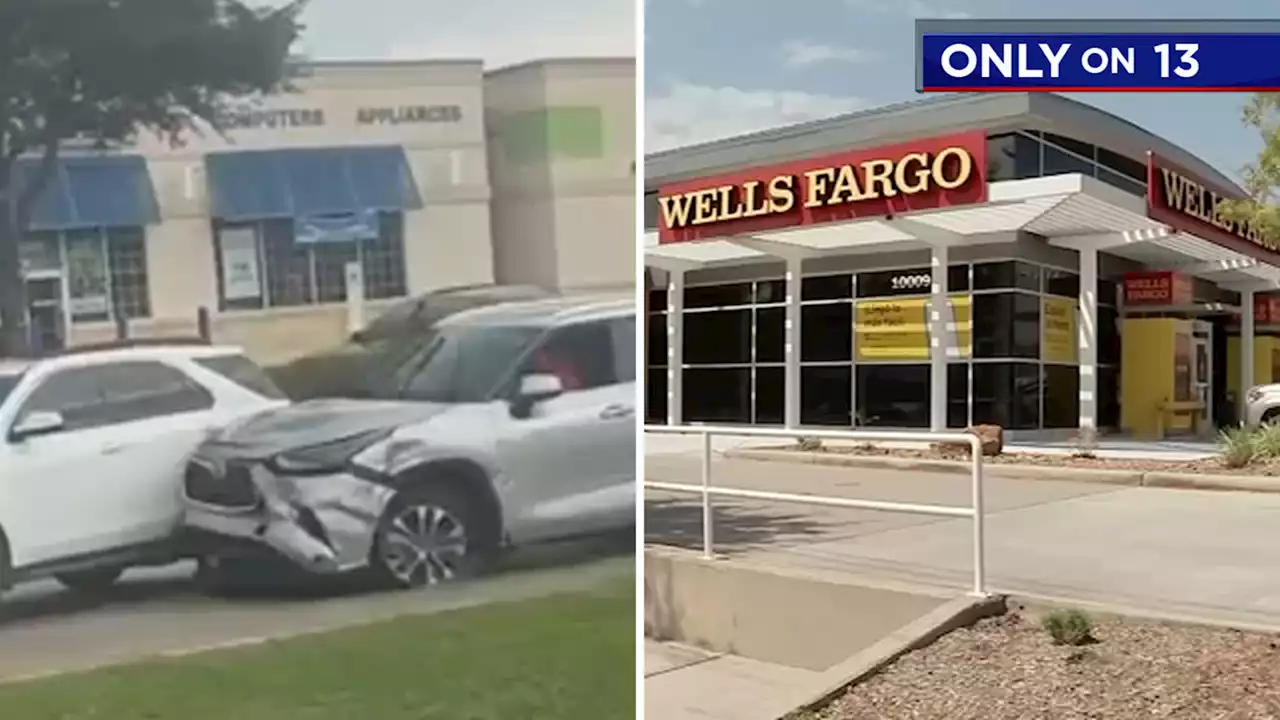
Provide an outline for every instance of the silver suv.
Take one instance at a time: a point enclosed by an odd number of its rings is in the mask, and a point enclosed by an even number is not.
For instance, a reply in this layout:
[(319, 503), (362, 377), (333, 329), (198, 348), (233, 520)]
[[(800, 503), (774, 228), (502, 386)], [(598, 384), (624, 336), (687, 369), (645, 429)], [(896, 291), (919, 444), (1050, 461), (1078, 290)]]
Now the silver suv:
[(476, 573), (504, 547), (625, 528), (635, 523), (635, 301), (580, 297), (494, 305), (452, 315), (434, 328), (435, 338), (387, 378), (380, 399), (316, 400), (261, 414), (231, 426), (201, 445), (185, 474), (185, 525), (204, 580), (220, 584), (235, 570), (273, 559), (318, 575), (370, 569), (388, 582), (404, 587), (434, 584)]

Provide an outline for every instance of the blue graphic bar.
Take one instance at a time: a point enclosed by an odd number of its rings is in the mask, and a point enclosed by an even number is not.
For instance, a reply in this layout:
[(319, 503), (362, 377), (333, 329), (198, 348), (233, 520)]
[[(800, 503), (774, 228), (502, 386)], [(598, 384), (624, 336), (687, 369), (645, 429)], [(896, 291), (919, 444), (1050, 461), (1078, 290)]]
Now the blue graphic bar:
[(918, 38), (917, 76), (921, 92), (1079, 91), (1084, 92), (1133, 92), (1280, 91), (1280, 32), (1239, 32), (1232, 32), (1163, 32), (1159, 33), (1055, 32), (921, 32)]

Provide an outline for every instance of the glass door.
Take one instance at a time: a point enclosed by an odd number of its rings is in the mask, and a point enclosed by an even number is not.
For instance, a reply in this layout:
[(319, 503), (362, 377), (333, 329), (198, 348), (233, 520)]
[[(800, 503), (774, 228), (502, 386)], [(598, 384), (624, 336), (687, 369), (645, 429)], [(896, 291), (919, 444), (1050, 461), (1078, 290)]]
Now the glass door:
[(66, 328), (62, 292), (62, 278), (57, 276), (29, 277), (26, 280), (26, 292), (29, 335), (33, 350), (41, 354), (55, 352), (64, 349), (66, 341)]
[(1213, 376), (1212, 359), (1212, 324), (1202, 321), (1195, 321), (1193, 339), (1193, 390), (1195, 400), (1201, 404), (1202, 408), (1198, 423), (1201, 428), (1213, 428), (1213, 389), (1212, 380)]

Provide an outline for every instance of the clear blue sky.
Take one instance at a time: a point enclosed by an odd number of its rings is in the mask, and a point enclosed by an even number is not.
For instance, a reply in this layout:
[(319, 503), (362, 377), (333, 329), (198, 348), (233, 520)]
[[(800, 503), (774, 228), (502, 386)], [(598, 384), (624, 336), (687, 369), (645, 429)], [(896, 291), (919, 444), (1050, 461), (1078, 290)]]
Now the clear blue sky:
[[(647, 0), (645, 23), (646, 144), (650, 150), (915, 98), (913, 21), (917, 17), (1170, 19), (1185, 18), (1280, 18), (1280, 1), (1255, 0), (919, 0)], [(1235, 94), (1102, 94), (1071, 94), (1078, 99), (1121, 116), (1184, 147), (1233, 177), (1261, 146), (1256, 133), (1240, 125), (1240, 109), (1246, 96)]]

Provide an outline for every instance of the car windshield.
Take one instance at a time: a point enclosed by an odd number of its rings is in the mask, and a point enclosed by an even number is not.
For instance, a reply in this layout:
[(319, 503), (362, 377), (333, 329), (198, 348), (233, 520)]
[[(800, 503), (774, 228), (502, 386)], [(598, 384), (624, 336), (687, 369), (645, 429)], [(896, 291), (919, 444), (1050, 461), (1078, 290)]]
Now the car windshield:
[(487, 401), (532, 343), (544, 332), (543, 328), (530, 326), (508, 326), (456, 325), (439, 327), (435, 339), (410, 362), (404, 364), (393, 382), (401, 398), (430, 402), (463, 403)]
[(20, 373), (7, 373), (9, 374), (0, 373), (0, 405), (4, 402), (7, 397), (17, 385), (22, 376)]

